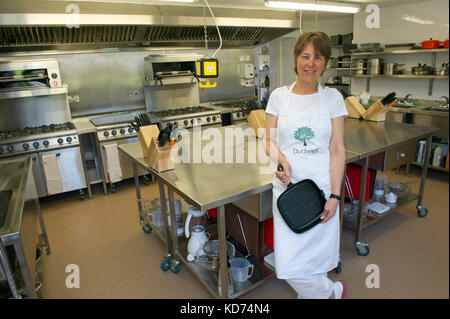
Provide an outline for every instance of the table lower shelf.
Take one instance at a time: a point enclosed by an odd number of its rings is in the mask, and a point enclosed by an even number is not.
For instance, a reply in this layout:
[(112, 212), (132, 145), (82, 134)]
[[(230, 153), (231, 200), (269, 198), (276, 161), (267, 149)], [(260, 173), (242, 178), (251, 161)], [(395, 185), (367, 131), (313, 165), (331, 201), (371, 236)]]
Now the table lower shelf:
[[(391, 215), (396, 212), (398, 208), (409, 203), (418, 199), (418, 194), (413, 193), (409, 193), (406, 197), (398, 198), (397, 203), (393, 204), (388, 203), (383, 199), (379, 201), (382, 204), (389, 206), (390, 208), (388, 211), (380, 215), (371, 214), (369, 215), (365, 214), (364, 216), (367, 216), (368, 220), (367, 222), (361, 225), (361, 229), (364, 229), (378, 222), (386, 217)], [(344, 219), (343, 227), (355, 231), (357, 227), (356, 222), (356, 218), (354, 223), (346, 223)], [(372, 199), (369, 201), (369, 205), (377, 200)]]
[[(214, 297), (221, 298), (221, 290), (219, 284), (219, 268), (215, 271), (209, 270), (205, 268), (196, 261), (191, 262), (187, 261), (187, 256), (188, 254), (187, 247), (189, 239), (182, 237), (178, 237), (178, 244), (179, 246), (177, 254), (181, 261), (207, 289)], [(267, 280), (275, 275), (275, 270), (271, 266), (264, 262), (263, 257), (259, 258), (252, 256), (248, 257), (248, 259), (254, 266), (254, 268), (252, 277), (244, 282), (237, 282), (233, 280), (232, 285), (228, 279), (229, 285), (228, 292), (229, 298), (235, 298), (242, 295), (251, 290), (263, 284)], [(237, 249), (236, 251), (235, 257), (245, 257)], [(231, 279), (231, 268), (229, 271)]]

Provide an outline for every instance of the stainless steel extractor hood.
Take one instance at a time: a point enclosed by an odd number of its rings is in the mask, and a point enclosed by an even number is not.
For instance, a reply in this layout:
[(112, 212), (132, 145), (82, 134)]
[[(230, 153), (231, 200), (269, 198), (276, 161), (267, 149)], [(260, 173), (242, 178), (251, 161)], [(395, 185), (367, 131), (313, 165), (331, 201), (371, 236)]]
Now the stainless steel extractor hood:
[[(83, 50), (87, 49), (137, 47), (169, 48), (204, 47), (205, 23), (209, 47), (218, 47), (219, 37), (213, 20), (208, 11), (201, 7), (185, 6), (172, 6), (113, 3), (76, 2), (76, 10), (66, 11), (71, 2), (59, 1), (23, 1), (13, 1), (19, 4), (0, 4), (0, 51), (47, 50)], [(248, 9), (213, 8), (222, 38), (224, 48), (247, 47), (257, 46), (288, 33), (298, 28), (298, 18), (295, 12), (289, 12)]]

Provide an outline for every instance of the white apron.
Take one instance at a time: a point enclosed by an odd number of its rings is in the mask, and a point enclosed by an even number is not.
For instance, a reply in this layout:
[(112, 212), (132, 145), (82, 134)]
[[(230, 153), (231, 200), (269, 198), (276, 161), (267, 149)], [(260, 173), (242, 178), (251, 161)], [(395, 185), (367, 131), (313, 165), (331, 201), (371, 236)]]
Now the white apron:
[[(291, 182), (294, 183), (307, 178), (312, 179), (325, 193), (325, 198), (329, 198), (331, 192), (330, 177), (330, 162), (329, 143), (332, 131), (330, 114), (324, 89), (318, 86), (318, 105), (299, 105), (298, 100), (302, 96), (292, 93), (295, 81), (287, 93), (284, 105), (279, 108), (277, 131), (278, 147), (291, 166)], [(303, 277), (312, 274), (325, 273), (337, 267), (339, 256), (339, 206), (336, 212), (335, 216), (325, 223), (320, 223), (311, 229), (301, 234), (295, 234), (286, 224), (279, 213), (276, 202), (279, 196), (286, 188), (275, 175), (273, 183), (274, 246), (276, 273), (278, 278), (282, 279)]]

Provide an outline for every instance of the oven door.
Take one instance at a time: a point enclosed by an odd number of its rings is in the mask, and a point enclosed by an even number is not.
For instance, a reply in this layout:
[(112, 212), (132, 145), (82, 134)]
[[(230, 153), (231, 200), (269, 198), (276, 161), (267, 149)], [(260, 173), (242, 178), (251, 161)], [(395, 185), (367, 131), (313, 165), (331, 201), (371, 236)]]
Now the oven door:
[[(49, 151), (43, 152), (39, 152), (39, 158), (41, 162), (44, 155), (56, 154), (61, 179), (62, 187), (62, 191), (65, 192), (86, 188), (86, 181), (83, 166), (81, 154), (79, 145), (75, 147), (71, 147)], [(42, 167), (42, 173), (44, 170)], [(44, 175), (44, 181), (45, 179), (45, 173)]]
[[(117, 145), (134, 142), (138, 142), (138, 137), (130, 137), (132, 138), (121, 139), (110, 141), (100, 142), (101, 154), (102, 159), (104, 176), (109, 176), (107, 170), (107, 161), (106, 152), (104, 146), (106, 145), (117, 144)], [(118, 153), (120, 165), (122, 172), (122, 180), (130, 178), (134, 176), (133, 167), (132, 163), (120, 150)], [(139, 176), (141, 176), (146, 174), (142, 169), (138, 168), (138, 172)], [(107, 182), (110, 182), (108, 177)]]
[(12, 157), (13, 158), (18, 158), (31, 157), (32, 159), (32, 169), (36, 187), (38, 195), (39, 198), (47, 196), (47, 191), (45, 183), (44, 174), (43, 170), (41, 168), (41, 164), (40, 159), (37, 153), (34, 153), (30, 154)]

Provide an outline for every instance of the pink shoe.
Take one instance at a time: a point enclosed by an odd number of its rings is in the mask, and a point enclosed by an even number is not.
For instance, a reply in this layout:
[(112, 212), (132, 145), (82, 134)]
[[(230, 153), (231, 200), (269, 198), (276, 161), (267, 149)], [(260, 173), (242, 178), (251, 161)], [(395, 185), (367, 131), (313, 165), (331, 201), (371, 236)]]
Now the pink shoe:
[(345, 297), (347, 288), (345, 282), (343, 280), (339, 280), (339, 282), (341, 282), (343, 289), (343, 290), (342, 294), (341, 299), (345, 299), (343, 298)]
[(339, 280), (333, 284), (333, 288), (335, 297), (335, 299), (344, 299), (344, 298), (346, 294), (346, 285), (344, 281), (343, 280)]

